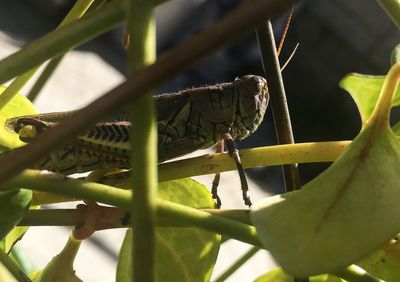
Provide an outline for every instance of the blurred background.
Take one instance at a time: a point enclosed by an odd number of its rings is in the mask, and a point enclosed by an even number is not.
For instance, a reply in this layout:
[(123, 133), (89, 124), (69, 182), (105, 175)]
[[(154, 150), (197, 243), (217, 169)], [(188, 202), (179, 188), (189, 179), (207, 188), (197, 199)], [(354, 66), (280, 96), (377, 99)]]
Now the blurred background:
[[(296, 6), (280, 59), (285, 62), (298, 42), (299, 47), (283, 74), (296, 142), (343, 140), (354, 138), (361, 126), (356, 107), (349, 95), (337, 87), (340, 80), (348, 72), (355, 72), (376, 75), (384, 75), (390, 67), (389, 59), (391, 51), (400, 39), (399, 33), (375, 1), (352, 0), (337, 0), (333, 1), (304, 1)], [(119, 28), (98, 38), (68, 54), (35, 103), (40, 112), (45, 112), (75, 109), (86, 105), (122, 81), (126, 73), (126, 56), (122, 46), (124, 28)], [(75, 1), (69, 0), (22, 0), (18, 1), (0, 1), (0, 57), (3, 58), (56, 27)], [(190, 87), (229, 81), (246, 74), (263, 74), (255, 35), (251, 34), (200, 62), (197, 66), (157, 89), (158, 93), (171, 92)], [(230, 10), (242, 2), (238, 0), (174, 0), (157, 7), (157, 47), (160, 54), (225, 15)], [(113, 281), (117, 255), (124, 232), (103, 231), (96, 234), (85, 247), (87, 252), (78, 255), (76, 266), (90, 262), (92, 271), (82, 268), (77, 269), (77, 274), (86, 281)], [(67, 229), (42, 227), (31, 229), (20, 245), (39, 269), (60, 250), (67, 239)], [(252, 192), (258, 197), (283, 192), (281, 167), (254, 168), (247, 171), (252, 181)], [(274, 266), (266, 253), (259, 253), (244, 269), (236, 273), (229, 281), (250, 281)], [(254, 135), (236, 144), (241, 148), (276, 144), (272, 118), (269, 110), (260, 129)], [(217, 264), (217, 273), (249, 247), (229, 243), (224, 246)], [(328, 164), (300, 165), (301, 182), (305, 183), (320, 173)], [(228, 203), (224, 207), (243, 208), (239, 193), (234, 193), (222, 190), (222, 199)], [(276, 41), (280, 40), (286, 16), (274, 21)], [(223, 175), (226, 179), (237, 178), (235, 172), (232, 177)], [(21, 92), (28, 93), (29, 86)], [(207, 178), (206, 183), (212, 181)]]

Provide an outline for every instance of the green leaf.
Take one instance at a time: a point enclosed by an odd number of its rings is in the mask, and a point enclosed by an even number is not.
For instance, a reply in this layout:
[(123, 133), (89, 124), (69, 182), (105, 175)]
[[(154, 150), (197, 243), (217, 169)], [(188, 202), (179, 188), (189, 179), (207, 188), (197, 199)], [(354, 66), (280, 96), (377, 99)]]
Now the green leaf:
[[(167, 276), (169, 281), (209, 281), (215, 263), (219, 248), (220, 240), (220, 236), (213, 233), (194, 228), (173, 227), (157, 227), (156, 244), (156, 277), (162, 282)], [(199, 183), (189, 178), (159, 184), (158, 193), (159, 197), (163, 199), (176, 202), (197, 208), (214, 208), (214, 203), (207, 189)], [(128, 230), (121, 249), (117, 269), (117, 281), (131, 281), (132, 270), (131, 251), (131, 241), (132, 231)]]
[(2, 249), (3, 247), (4, 252), (9, 253), (13, 247), (18, 241), (22, 239), (23, 236), (29, 228), (30, 227), (22, 226), (16, 226), (1, 240), (2, 244)]
[(398, 62), (400, 61), (400, 44), (397, 44), (399, 45), (395, 45), (397, 46), (392, 50), (390, 58), (391, 65), (393, 65)]
[[(282, 269), (278, 268), (267, 273), (262, 275), (255, 280), (254, 282), (292, 282), (294, 281), (294, 277), (286, 273), (282, 270)], [(345, 281), (335, 276), (326, 274), (315, 276), (309, 278), (309, 282), (338, 282)]]
[[(18, 147), (25, 144), (19, 139), (19, 135), (10, 130), (5, 127), (5, 121), (10, 118), (18, 116), (28, 115), (37, 113), (37, 111), (31, 102), (25, 97), (19, 94), (17, 94), (0, 112), (0, 146), (9, 148), (13, 148)], [(0, 87), (0, 95), (6, 88), (0, 86)]]
[[(353, 73), (345, 76), (339, 83), (340, 87), (349, 92), (351, 96), (355, 102), (358, 108), (361, 118), (363, 125), (371, 115), (374, 109), (380, 93), (383, 83), (385, 76), (372, 76)], [(400, 105), (400, 89), (398, 89), (394, 97), (392, 102), (392, 106), (396, 106)]]
[(400, 169), (400, 144), (387, 125), (372, 121), (359, 135), (348, 148), (329, 168), (299, 191), (284, 195), (279, 195), (265, 199), (254, 205), (251, 210), (251, 217), (263, 244), (287, 272), (298, 277), (305, 277), (341, 269), (359, 260), (378, 248), (397, 233), (400, 229), (400, 206), (398, 201), (400, 194), (398, 176)]
[(32, 190), (18, 189), (20, 190), (13, 190), (4, 192), (0, 192), (0, 239), (3, 239), (6, 235), (21, 219), (29, 207), (32, 197)]
[(396, 237), (385, 244), (385, 246), (376, 251), (369, 255), (365, 258), (356, 264), (361, 267), (369, 273), (386, 281), (400, 281), (400, 243), (398, 237)]

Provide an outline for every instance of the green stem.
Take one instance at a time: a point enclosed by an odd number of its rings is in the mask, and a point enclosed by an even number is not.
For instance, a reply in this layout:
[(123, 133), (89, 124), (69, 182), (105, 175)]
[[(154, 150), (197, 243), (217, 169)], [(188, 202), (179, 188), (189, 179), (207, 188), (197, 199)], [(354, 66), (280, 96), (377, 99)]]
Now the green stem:
[(400, 63), (395, 63), (390, 69), (388, 73), (385, 78), (378, 100), (376, 104), (373, 112), (369, 118), (366, 123), (369, 124), (376, 122), (381, 123), (385, 123), (389, 126), (389, 120), (390, 112), (392, 101), (399, 83), (400, 77)]
[(18, 282), (31, 282), (30, 278), (24, 273), (12, 259), (12, 258), (7, 255), (1, 248), (0, 251), (0, 262), (10, 273)]
[(125, 16), (123, 0), (118, 0), (112, 2), (80, 19), (75, 21), (64, 27), (53, 31), (38, 39), (32, 42), (22, 49), (0, 61), (0, 84), (5, 82), (20, 74), (24, 73), (35, 67), (40, 65), (47, 60), (71, 49), (78, 45), (86, 42), (98, 35), (103, 33), (122, 23)]
[[(99, 35), (114, 28), (124, 22), (126, 16), (124, 0), (115, 0), (100, 9), (89, 13), (88, 15), (61, 29), (53, 31), (38, 39), (32, 42), (22, 49), (0, 61), (0, 85), (15, 77), (43, 63), (47, 60), (56, 56), (86, 42)], [(158, 5), (167, 0), (157, 0)]]
[(225, 235), (229, 237), (255, 246), (262, 247), (256, 233), (256, 229), (252, 226), (219, 216), (212, 215), (206, 212), (164, 200), (157, 200), (157, 215), (163, 219), (168, 219), (177, 224), (181, 224), (185, 226), (191, 226), (211, 231), (218, 234)]
[[(49, 209), (29, 210), (24, 216), (18, 224), (18, 226), (81, 226), (88, 220), (88, 216), (92, 217), (92, 222), (96, 223), (91, 225), (96, 231), (100, 230), (116, 228), (125, 228), (132, 225), (130, 213), (129, 215), (125, 209), (99, 205), (94, 209), (90, 210), (90, 207), (82, 204), (75, 209)], [(204, 209), (201, 211), (205, 211), (210, 214), (230, 219), (244, 224), (251, 225), (249, 214), (249, 210), (230, 210)], [(184, 225), (176, 223), (167, 219), (157, 219), (156, 224), (159, 227), (184, 227)], [(122, 223), (121, 218), (125, 218)]]
[(38, 95), (41, 90), (54, 72), (57, 67), (60, 63), (64, 56), (64, 54), (55, 57), (47, 64), (37, 80), (36, 81), (30, 90), (27, 96), (28, 99), (32, 102), (34, 102)]
[(18, 224), (18, 226), (82, 226), (85, 222), (85, 211), (82, 209), (41, 209), (39, 210), (29, 210), (21, 220)]
[(224, 273), (214, 280), (214, 282), (221, 282), (226, 281), (226, 279), (230, 277), (236, 270), (243, 266), (244, 263), (246, 262), (257, 253), (260, 249), (259, 247), (253, 247), (248, 251), (241, 257), (237, 260), (227, 269), (226, 269)]
[[(0, 111), (17, 93), (30, 79), (36, 72), (41, 66), (38, 66), (24, 73), (15, 79), (5, 90), (0, 96)], [(93, 2), (93, 0), (79, 0), (73, 7), (60, 24), (58, 28), (66, 25), (78, 19), (83, 16)]]
[[(156, 207), (155, 202), (157, 191), (157, 129), (153, 97), (154, 93), (149, 91), (137, 100), (137, 103), (133, 104), (130, 113), (131, 124), (135, 124), (134, 132), (131, 132), (131, 147), (136, 149), (132, 152), (131, 160), (132, 170), (136, 172), (132, 176), (132, 182), (136, 188), (134, 192), (135, 194), (130, 209), (133, 216), (134, 232), (132, 248), (133, 274), (132, 281), (155, 281), (155, 245), (156, 239), (155, 221)], [(128, 12), (128, 40), (129, 74), (133, 75), (138, 71), (154, 62), (156, 58), (156, 45), (155, 16), (153, 10), (154, 5), (153, 1), (147, 0), (130, 0)]]
[[(7, 188), (16, 189), (23, 188), (46, 192), (55, 193), (66, 196), (71, 196), (80, 199), (95, 201), (110, 205), (116, 206), (127, 210), (131, 208), (132, 192), (97, 183), (75, 180), (71, 180), (59, 181), (61, 179), (44, 177), (33, 172), (28, 170), (6, 183)], [(253, 245), (261, 246), (256, 235), (255, 228), (248, 225), (203, 211), (167, 201), (161, 200), (156, 200), (157, 208), (157, 215), (160, 219), (171, 222), (175, 224), (186, 226), (197, 227), (230, 237)]]
[[(335, 160), (352, 141), (335, 141), (333, 142), (317, 142), (290, 144), (272, 146), (268, 146), (249, 149), (240, 150), (240, 155), (244, 168), (267, 166), (295, 163), (330, 162)], [(209, 174), (226, 171), (235, 170), (236, 168), (234, 163), (229, 155), (225, 153), (219, 153), (217, 154), (205, 155), (188, 159), (184, 159), (172, 162), (164, 163), (159, 165), (159, 181), (165, 181), (187, 177)]]
[[(42, 72), (39, 77), (34, 84), (27, 95), (28, 99), (33, 102), (37, 97), (39, 93), (43, 88), (44, 86), (56, 69), (58, 65), (59, 65), (63, 58), (65, 53), (63, 54), (58, 56), (51, 59), (49, 63), (47, 64)], [(90, 7), (89, 11), (91, 11), (99, 8), (104, 5), (104, 3), (107, 1), (103, 0), (95, 0)], [(72, 12), (74, 10), (71, 10), (71, 14)], [(69, 15), (67, 15), (66, 20), (68, 16)]]
[(400, 27), (400, 2), (397, 0), (378, 0), (378, 2), (382, 8), (393, 22), (399, 29)]

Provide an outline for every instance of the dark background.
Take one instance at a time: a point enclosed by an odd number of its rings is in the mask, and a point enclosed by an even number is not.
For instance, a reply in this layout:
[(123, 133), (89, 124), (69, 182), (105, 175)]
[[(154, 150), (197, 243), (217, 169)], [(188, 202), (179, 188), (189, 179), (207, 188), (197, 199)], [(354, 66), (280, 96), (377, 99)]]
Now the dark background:
[[(293, 129), (296, 142), (342, 140), (354, 138), (360, 128), (360, 122), (355, 105), (348, 94), (338, 87), (339, 80), (348, 72), (355, 72), (371, 74), (385, 74), (390, 66), (389, 61), (390, 52), (399, 41), (399, 33), (375, 1), (355, 0), (341, 0), (327, 1), (304, 1), (296, 7), (294, 15), (281, 56), (281, 61), (285, 61), (298, 42), (300, 46), (283, 74), (292, 120)], [(159, 92), (175, 91), (183, 88), (232, 80), (236, 77), (251, 73), (261, 75), (262, 71), (258, 49), (254, 35), (249, 35), (233, 45), (227, 47), (201, 63), (193, 69), (181, 75), (162, 87)], [(158, 52), (164, 51), (216, 20), (242, 1), (232, 0), (211, 0), (181, 1), (177, 0), (157, 10), (158, 22)], [(46, 33), (56, 26), (74, 2), (67, 0), (26, 0), (22, 1), (0, 1), (0, 26), (2, 31), (10, 35), (23, 45)], [(78, 48), (79, 50), (97, 53), (106, 61), (122, 73), (126, 72), (126, 58), (121, 45), (123, 30), (119, 29), (102, 36), (90, 43)], [(252, 136), (237, 144), (240, 148), (275, 144), (274, 131), (271, 115), (269, 111), (261, 128)], [(259, 169), (250, 169), (249, 174), (262, 186), (267, 187), (274, 192), (282, 192), (281, 168), (277, 167)], [(300, 165), (300, 171), (302, 183), (309, 181), (325, 168), (328, 164)], [(279, 42), (285, 17), (274, 22), (277, 43)]]

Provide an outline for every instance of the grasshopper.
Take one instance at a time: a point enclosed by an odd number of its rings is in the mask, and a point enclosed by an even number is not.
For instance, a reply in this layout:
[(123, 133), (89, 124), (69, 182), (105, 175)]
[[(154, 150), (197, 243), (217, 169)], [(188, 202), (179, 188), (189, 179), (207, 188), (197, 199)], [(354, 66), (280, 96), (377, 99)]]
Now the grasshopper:
[[(188, 89), (175, 93), (158, 95), (154, 97), (157, 114), (158, 136), (158, 161), (161, 162), (218, 144), (222, 147), (224, 139), (229, 152), (233, 157), (238, 168), (242, 183), (243, 199), (247, 205), (251, 206), (246, 180), (238, 153), (234, 146), (233, 140), (246, 138), (256, 130), (262, 121), (268, 105), (269, 95), (265, 79), (259, 76), (251, 75), (246, 75), (232, 82), (203, 87)], [(91, 128), (78, 136), (72, 143), (54, 151), (39, 161), (34, 168), (56, 172), (66, 175), (94, 170), (102, 168), (112, 168), (129, 169), (131, 149), (129, 141), (131, 134), (135, 134), (135, 126), (129, 122), (127, 110), (123, 110), (118, 113), (99, 122)], [(74, 111), (47, 113), (11, 118), (6, 121), (6, 127), (19, 134), (19, 138), (25, 142), (29, 142), (44, 130), (55, 126), (65, 117), (71, 115)], [(212, 192), (213, 198), (217, 200), (217, 207), (221, 204), (216, 188), (219, 181), (218, 173), (213, 184)]]

